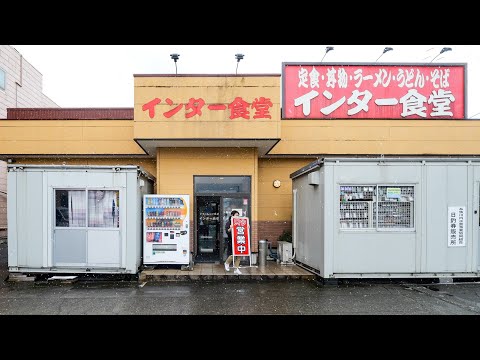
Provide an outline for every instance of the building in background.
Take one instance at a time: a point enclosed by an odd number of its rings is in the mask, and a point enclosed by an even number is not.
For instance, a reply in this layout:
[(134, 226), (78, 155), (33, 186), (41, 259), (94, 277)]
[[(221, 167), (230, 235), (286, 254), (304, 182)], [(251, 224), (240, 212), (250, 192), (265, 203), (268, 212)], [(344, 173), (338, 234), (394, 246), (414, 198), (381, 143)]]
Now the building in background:
[[(15, 48), (9, 45), (0, 45), (0, 119), (5, 119), (7, 116), (7, 108), (58, 108), (59, 106), (42, 92), (42, 74), (26, 60), (23, 57)], [(0, 238), (6, 236), (7, 219), (6, 212), (6, 163), (0, 160)]]
[(59, 107), (56, 103), (43, 93), (43, 75), (32, 65), (13, 47), (9, 45), (0, 45), (0, 118), (6, 118), (7, 114), (7, 108), (47, 108), (51, 107), (55, 108)]

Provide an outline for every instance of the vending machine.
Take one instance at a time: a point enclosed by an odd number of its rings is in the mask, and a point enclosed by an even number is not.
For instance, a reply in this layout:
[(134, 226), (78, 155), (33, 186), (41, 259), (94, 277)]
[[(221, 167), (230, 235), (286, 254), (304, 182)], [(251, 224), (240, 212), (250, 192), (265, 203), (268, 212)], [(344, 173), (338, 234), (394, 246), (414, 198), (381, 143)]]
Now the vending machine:
[(158, 264), (173, 264), (188, 265), (190, 261), (189, 248), (189, 195), (144, 195), (143, 210), (144, 237), (143, 246), (143, 263), (147, 265)]

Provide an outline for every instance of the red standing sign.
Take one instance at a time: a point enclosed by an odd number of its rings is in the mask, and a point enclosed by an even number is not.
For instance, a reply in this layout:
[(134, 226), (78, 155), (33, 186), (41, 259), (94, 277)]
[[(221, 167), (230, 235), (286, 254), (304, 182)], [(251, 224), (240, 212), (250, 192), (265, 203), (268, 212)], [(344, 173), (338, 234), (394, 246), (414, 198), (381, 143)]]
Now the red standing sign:
[(231, 217), (233, 231), (232, 236), (233, 256), (250, 256), (250, 249), (249, 226), (249, 219), (246, 217)]

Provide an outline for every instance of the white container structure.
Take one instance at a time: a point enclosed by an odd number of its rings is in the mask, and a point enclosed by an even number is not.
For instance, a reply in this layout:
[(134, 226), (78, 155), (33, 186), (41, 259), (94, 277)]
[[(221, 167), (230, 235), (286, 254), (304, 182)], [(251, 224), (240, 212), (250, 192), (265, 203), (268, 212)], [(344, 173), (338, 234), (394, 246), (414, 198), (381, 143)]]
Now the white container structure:
[(294, 261), (324, 278), (384, 278), (435, 277), (439, 278), (478, 277), (480, 269), (479, 240), (480, 158), (335, 158), (331, 157), (318, 160), (291, 174), (293, 193), (293, 233)]
[(16, 165), (8, 165), (8, 268), (11, 273), (87, 273), (136, 274), (141, 264), (143, 227), (142, 222), (142, 203), (143, 195), (153, 193), (154, 178), (141, 168), (132, 165), (124, 166)]

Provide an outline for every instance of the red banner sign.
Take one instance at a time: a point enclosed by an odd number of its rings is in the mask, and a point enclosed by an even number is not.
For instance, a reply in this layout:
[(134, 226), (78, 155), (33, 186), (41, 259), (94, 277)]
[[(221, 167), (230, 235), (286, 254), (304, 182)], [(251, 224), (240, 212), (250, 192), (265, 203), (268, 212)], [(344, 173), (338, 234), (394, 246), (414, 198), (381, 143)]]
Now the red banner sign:
[(353, 64), (326, 65), (321, 63), (299, 64), (283, 63), (283, 96), (282, 119), (401, 119), (405, 120), (418, 119), (464, 119), (466, 113), (465, 104), (466, 82), (465, 78), (466, 64), (415, 64), (393, 65)]
[(235, 256), (249, 256), (250, 254), (249, 224), (249, 219), (246, 217), (231, 217), (232, 222), (233, 234), (232, 232), (233, 254)]

